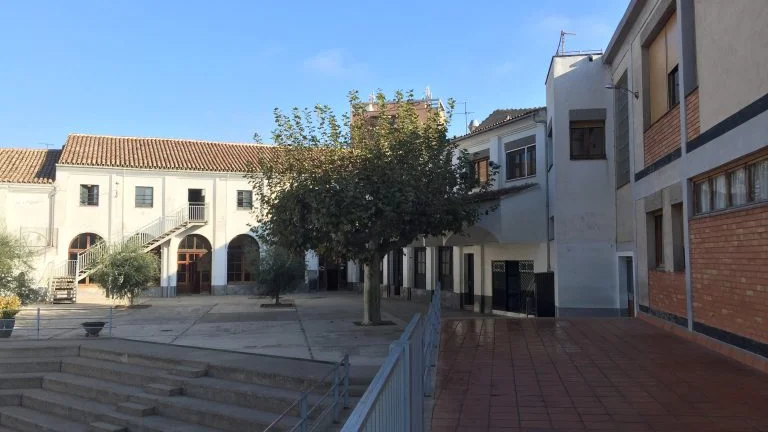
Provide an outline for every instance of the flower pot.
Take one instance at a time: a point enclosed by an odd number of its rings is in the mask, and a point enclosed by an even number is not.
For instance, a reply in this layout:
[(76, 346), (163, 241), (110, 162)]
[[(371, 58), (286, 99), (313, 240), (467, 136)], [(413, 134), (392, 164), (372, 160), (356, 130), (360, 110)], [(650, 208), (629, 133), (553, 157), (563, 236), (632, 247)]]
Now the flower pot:
[(103, 328), (106, 323), (104, 322), (85, 322), (81, 324), (86, 331), (86, 337), (94, 336), (92, 337), (98, 337), (100, 332)]
[(15, 325), (15, 318), (4, 319), (0, 318), (0, 338), (9, 338), (11, 335)]

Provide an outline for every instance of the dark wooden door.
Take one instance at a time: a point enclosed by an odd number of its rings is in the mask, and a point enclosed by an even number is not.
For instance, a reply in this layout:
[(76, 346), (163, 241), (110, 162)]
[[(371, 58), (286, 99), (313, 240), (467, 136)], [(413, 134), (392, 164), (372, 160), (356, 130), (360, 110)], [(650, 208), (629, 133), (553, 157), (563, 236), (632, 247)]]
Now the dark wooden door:
[(464, 255), (465, 259), (465, 287), (466, 287), (463, 298), (463, 305), (474, 305), (474, 254), (470, 253)]
[(419, 289), (426, 289), (426, 248), (414, 248), (414, 288)]
[(205, 260), (208, 254), (206, 250), (197, 252), (181, 252), (178, 254), (177, 273), (177, 294), (201, 294), (205, 293), (209, 294), (211, 290), (211, 283), (210, 270), (209, 266)]
[(441, 289), (444, 291), (449, 292), (453, 291), (453, 248), (451, 247), (438, 247), (438, 279), (441, 285)]
[(403, 285), (403, 253), (402, 249), (396, 249), (391, 253), (390, 268), (391, 269), (390, 274), (391, 281), (390, 283), (394, 288), (394, 295), (399, 296), (401, 295), (401, 288)]

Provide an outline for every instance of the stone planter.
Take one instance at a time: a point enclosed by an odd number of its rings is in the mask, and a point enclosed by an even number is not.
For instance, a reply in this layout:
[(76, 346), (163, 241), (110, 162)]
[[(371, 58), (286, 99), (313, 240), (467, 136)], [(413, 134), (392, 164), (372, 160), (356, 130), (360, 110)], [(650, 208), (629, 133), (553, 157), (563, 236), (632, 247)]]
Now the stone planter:
[(11, 335), (15, 325), (15, 318), (4, 319), (0, 318), (0, 338), (9, 338)]

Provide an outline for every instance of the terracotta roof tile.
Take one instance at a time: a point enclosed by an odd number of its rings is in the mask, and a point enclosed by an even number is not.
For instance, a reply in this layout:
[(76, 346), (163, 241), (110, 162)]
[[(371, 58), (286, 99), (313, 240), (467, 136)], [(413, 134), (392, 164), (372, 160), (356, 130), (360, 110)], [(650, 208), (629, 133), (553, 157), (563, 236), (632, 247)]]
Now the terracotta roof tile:
[(509, 109), (499, 109), (495, 110), (470, 133), (460, 136), (454, 138), (455, 142), (483, 132), (503, 125), (540, 110), (546, 109), (546, 107), (533, 107), (531, 108)]
[(61, 150), (19, 149), (0, 148), (0, 183), (22, 183), (45, 184), (53, 183), (55, 176), (55, 165), (61, 154)]
[(269, 160), (275, 157), (277, 148), (272, 146), (252, 143), (227, 143), (180, 139), (104, 136), (76, 134), (70, 134), (64, 146), (59, 163), (65, 165), (177, 170), (221, 172), (246, 172), (250, 162), (258, 169), (260, 161)]

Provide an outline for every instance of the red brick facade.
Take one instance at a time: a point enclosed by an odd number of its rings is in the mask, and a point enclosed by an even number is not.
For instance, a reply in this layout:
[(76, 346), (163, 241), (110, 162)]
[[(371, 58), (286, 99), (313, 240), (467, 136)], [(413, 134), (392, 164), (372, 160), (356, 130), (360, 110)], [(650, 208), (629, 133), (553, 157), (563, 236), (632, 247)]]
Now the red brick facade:
[(644, 147), (644, 161), (646, 167), (667, 154), (680, 147), (680, 108), (676, 106), (670, 110), (645, 131), (643, 139)]
[(768, 344), (768, 204), (757, 207), (693, 219), (689, 223), (694, 320), (698, 322)]
[(685, 272), (669, 272), (649, 270), (649, 307), (655, 311), (671, 313), (685, 319), (687, 315), (685, 284)]
[(689, 141), (695, 138), (700, 134), (699, 111), (699, 105), (698, 88), (685, 97), (686, 111), (686, 124), (687, 138)]

